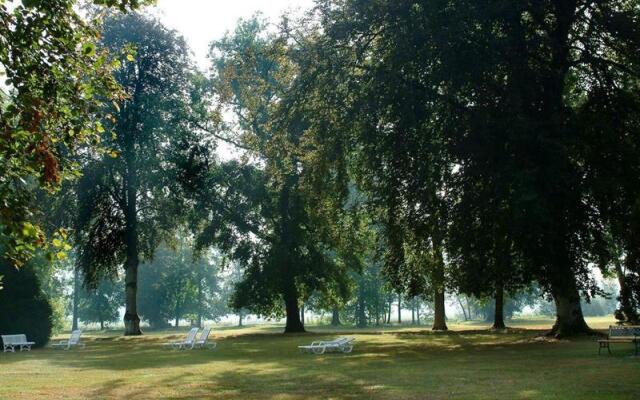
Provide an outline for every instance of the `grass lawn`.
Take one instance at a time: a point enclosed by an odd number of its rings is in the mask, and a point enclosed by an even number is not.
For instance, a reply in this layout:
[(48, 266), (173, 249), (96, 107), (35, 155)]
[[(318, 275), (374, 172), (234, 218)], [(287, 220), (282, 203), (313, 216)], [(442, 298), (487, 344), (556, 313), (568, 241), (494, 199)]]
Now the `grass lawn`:
[[(640, 399), (640, 357), (634, 357), (632, 344), (613, 345), (614, 356), (597, 356), (597, 346), (592, 339), (569, 341), (537, 340), (542, 328), (549, 328), (549, 319), (513, 322), (517, 329), (508, 333), (492, 333), (484, 330), (487, 326), (474, 324), (453, 325), (454, 333), (432, 333), (426, 328), (397, 328), (358, 330), (331, 330), (321, 327), (311, 328), (315, 333), (287, 336), (278, 333), (281, 328), (264, 326), (239, 329), (214, 329), (218, 346), (215, 350), (175, 351), (164, 349), (160, 344), (184, 336), (184, 332), (158, 332), (135, 338), (119, 336), (117, 332), (88, 334), (86, 349), (68, 351), (45, 349), (37, 349), (30, 353), (0, 354), (0, 399), (147, 398), (282, 399)], [(298, 353), (296, 346), (347, 332), (357, 339), (353, 354), (306, 355)], [(611, 319), (590, 320), (593, 327), (606, 328)]]

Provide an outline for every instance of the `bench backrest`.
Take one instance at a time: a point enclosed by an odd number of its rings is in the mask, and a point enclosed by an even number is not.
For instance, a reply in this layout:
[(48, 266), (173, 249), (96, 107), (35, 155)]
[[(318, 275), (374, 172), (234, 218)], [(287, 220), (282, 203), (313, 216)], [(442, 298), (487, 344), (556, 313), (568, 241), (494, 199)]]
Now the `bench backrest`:
[(633, 338), (640, 337), (640, 326), (621, 326), (618, 325), (614, 326), (609, 326), (609, 338)]
[(79, 330), (74, 330), (72, 332), (68, 342), (70, 346), (71, 345), (75, 345), (79, 343), (80, 341), (81, 331)]
[(1, 335), (3, 343), (3, 344), (8, 345), (18, 344), (27, 342), (26, 335), (24, 334), (15, 334), (13, 335)]
[(185, 342), (190, 343), (194, 342), (198, 331), (198, 328), (192, 328), (189, 332), (185, 341)]
[(198, 343), (206, 343), (207, 340), (209, 335), (212, 328), (210, 327), (206, 327), (201, 334), (199, 340), (198, 338)]
[(327, 343), (338, 345), (342, 345), (347, 344), (353, 341), (354, 340), (353, 338), (345, 337), (340, 337), (338, 338), (333, 340)]

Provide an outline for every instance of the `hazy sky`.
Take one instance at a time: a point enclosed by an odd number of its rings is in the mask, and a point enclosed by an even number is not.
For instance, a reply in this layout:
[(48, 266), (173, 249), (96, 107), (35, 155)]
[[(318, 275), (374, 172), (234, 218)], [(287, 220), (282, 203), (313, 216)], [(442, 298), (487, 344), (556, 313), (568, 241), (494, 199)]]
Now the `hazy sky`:
[(238, 19), (251, 17), (255, 13), (259, 11), (271, 21), (276, 21), (283, 12), (288, 10), (299, 11), (311, 8), (314, 0), (158, 0), (156, 7), (156, 11), (162, 22), (168, 27), (176, 30), (184, 36), (195, 56), (196, 61), (201, 68), (207, 67), (206, 56), (208, 49), (208, 45), (212, 40), (221, 38), (226, 32), (234, 28)]

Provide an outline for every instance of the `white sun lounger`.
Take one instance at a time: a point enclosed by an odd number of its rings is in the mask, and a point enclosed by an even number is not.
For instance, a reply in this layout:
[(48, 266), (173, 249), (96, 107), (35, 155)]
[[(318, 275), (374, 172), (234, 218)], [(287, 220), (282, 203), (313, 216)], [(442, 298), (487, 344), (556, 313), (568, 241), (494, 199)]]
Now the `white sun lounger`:
[(318, 341), (314, 342), (310, 345), (298, 346), (300, 351), (315, 354), (323, 354), (326, 352), (337, 352), (348, 353), (352, 352), (354, 346), (353, 342), (356, 340), (354, 338), (344, 337), (340, 337), (330, 341)]
[(52, 348), (61, 348), (68, 351), (71, 347), (80, 347), (84, 348), (85, 344), (80, 341), (81, 335), (81, 330), (72, 331), (69, 340), (62, 340), (57, 343), (52, 344)]
[(215, 348), (217, 345), (217, 343), (212, 341), (208, 341), (208, 338), (210, 334), (212, 328), (210, 327), (206, 327), (202, 332), (199, 338), (195, 341), (194, 348)]
[(19, 347), (20, 351), (31, 351), (31, 346), (35, 344), (35, 342), (29, 341), (28, 342), (25, 334), (15, 334), (11, 335), (1, 335), (2, 340), (3, 344), (3, 352), (15, 352), (15, 348)]
[(184, 341), (180, 341), (167, 343), (164, 345), (172, 348), (181, 350), (182, 349), (191, 349), (195, 346), (196, 336), (198, 332), (198, 328), (192, 328), (187, 335)]

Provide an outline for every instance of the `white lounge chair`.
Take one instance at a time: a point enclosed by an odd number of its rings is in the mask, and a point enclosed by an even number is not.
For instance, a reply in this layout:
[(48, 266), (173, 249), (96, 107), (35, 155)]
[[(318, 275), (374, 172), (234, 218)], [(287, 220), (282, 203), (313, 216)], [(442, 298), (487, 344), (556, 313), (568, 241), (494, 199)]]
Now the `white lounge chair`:
[(80, 347), (84, 348), (85, 344), (80, 341), (81, 337), (81, 330), (72, 331), (69, 340), (62, 340), (57, 343), (52, 344), (52, 348), (61, 348), (68, 351), (71, 347)]
[(1, 335), (2, 340), (3, 344), (3, 352), (15, 352), (15, 348), (19, 347), (20, 351), (31, 351), (31, 346), (35, 344), (35, 342), (29, 341), (28, 342), (25, 334), (15, 334), (11, 335)]
[(191, 349), (195, 346), (196, 336), (198, 332), (199, 328), (192, 328), (187, 335), (184, 341), (179, 341), (175, 342), (165, 343), (165, 346), (168, 346), (172, 348), (179, 349)]
[(316, 354), (323, 354), (326, 352), (337, 352), (348, 353), (352, 352), (354, 346), (353, 342), (356, 340), (354, 338), (344, 337), (340, 337), (330, 341), (317, 341), (312, 343), (311, 345), (299, 346), (298, 347), (301, 352), (306, 352)]
[(212, 328), (210, 327), (206, 327), (202, 332), (200, 336), (196, 341), (194, 345), (194, 348), (215, 348), (217, 345), (217, 343), (212, 341), (208, 341), (208, 338), (210, 334)]

